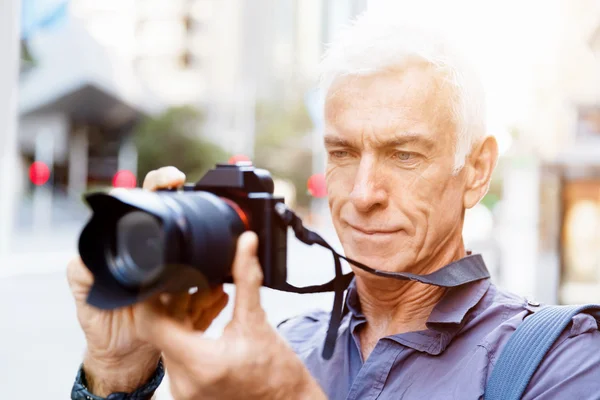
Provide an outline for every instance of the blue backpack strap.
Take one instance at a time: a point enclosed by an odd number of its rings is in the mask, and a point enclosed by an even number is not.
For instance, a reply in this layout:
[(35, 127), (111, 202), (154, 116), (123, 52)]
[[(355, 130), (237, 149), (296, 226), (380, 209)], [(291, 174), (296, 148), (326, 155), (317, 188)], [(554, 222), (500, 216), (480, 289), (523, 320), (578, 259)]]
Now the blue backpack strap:
[(520, 400), (528, 384), (545, 355), (571, 321), (574, 316), (582, 312), (600, 312), (600, 305), (578, 305), (576, 306), (547, 306), (526, 318), (511, 336), (497, 361), (486, 386), (484, 398), (488, 400)]

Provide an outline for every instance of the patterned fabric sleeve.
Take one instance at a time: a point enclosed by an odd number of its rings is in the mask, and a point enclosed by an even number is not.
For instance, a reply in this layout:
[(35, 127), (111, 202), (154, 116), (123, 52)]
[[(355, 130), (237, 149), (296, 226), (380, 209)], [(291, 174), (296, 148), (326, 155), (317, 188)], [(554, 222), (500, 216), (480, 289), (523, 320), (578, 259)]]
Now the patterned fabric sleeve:
[(91, 394), (88, 390), (83, 365), (81, 365), (76, 377), (71, 393), (71, 399), (74, 400), (150, 400), (161, 383), (165, 373), (162, 360), (160, 360), (155, 373), (154, 374), (147, 383), (132, 393), (126, 393), (120, 392), (110, 394), (108, 397), (104, 398)]

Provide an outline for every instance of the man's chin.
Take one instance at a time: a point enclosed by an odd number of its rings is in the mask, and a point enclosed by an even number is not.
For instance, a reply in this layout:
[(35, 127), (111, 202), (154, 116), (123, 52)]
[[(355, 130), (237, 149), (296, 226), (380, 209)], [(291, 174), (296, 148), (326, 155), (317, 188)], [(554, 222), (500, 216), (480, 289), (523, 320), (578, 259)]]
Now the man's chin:
[[(391, 255), (364, 255), (354, 252), (346, 252), (348, 258), (359, 262), (371, 268), (382, 271), (391, 272), (411, 272), (412, 262), (413, 258), (407, 253), (398, 253)], [(375, 276), (351, 264), (351, 266), (357, 275), (368, 274), (371, 276)]]

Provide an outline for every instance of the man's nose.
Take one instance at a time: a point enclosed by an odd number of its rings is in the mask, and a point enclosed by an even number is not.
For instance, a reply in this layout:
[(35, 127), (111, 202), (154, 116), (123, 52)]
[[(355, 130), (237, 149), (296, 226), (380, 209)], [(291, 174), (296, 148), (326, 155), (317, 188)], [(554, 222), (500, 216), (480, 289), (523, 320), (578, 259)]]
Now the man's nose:
[(367, 158), (363, 158), (359, 166), (355, 179), (353, 189), (350, 195), (350, 200), (359, 212), (368, 212), (378, 208), (384, 208), (387, 206), (388, 196), (385, 186), (384, 178), (382, 172), (374, 160)]

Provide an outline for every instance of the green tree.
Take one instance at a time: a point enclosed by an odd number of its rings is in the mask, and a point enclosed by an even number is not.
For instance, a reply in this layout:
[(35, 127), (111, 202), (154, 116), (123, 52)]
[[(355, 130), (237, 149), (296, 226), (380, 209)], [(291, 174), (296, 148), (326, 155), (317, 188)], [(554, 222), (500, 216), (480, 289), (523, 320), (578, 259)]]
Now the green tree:
[(169, 108), (160, 115), (146, 118), (137, 126), (134, 132), (134, 138), (138, 153), (138, 178), (141, 183), (149, 171), (165, 166), (174, 166), (186, 173), (188, 181), (196, 181), (209, 169), (219, 162), (226, 162), (229, 156), (224, 150), (215, 144), (202, 139), (201, 135), (204, 117), (201, 111), (189, 106)]
[(265, 102), (257, 104), (256, 113), (256, 136), (254, 158), (254, 164), (262, 168), (268, 169), (274, 176), (289, 180), (295, 185), (297, 196), (296, 201), (299, 206), (305, 206), (309, 204), (310, 197), (307, 192), (306, 183), (312, 172), (312, 152), (309, 134), (312, 129), (312, 123), (303, 101), (299, 99), (293, 99), (285, 102)]
[(291, 139), (300, 137), (308, 133), (312, 128), (312, 122), (303, 101), (299, 99), (296, 99), (285, 102), (262, 102), (256, 105), (256, 145), (269, 147), (283, 145)]

